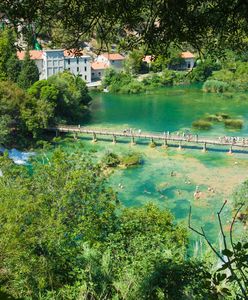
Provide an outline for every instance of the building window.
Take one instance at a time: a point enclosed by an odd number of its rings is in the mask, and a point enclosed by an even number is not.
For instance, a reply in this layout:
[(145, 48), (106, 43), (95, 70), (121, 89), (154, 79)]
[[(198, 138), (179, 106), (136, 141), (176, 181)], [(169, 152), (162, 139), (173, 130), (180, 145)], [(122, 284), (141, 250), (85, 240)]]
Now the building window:
[(85, 75), (85, 80), (87, 80), (87, 75)]
[(70, 68), (67, 69), (70, 71)]
[(68, 59), (68, 65), (70, 65), (70, 59)]
[(77, 72), (79, 72), (79, 67), (77, 67)]
[(77, 56), (77, 64), (79, 64), (79, 58)]
[(93, 76), (96, 74), (93, 72), (92, 75)]
[(85, 58), (84, 61), (85, 65), (87, 62), (87, 60)]
[(87, 67), (85, 65), (84, 70), (87, 71)]
[(101, 76), (101, 72), (98, 72), (98, 75)]

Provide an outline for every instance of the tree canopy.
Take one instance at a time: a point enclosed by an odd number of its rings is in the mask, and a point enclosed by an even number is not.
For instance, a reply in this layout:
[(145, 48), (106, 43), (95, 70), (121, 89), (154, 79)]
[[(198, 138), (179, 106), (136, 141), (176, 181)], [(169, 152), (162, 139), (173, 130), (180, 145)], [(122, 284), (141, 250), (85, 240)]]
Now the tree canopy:
[(0, 159), (0, 167), (2, 174), (0, 181), (1, 202), (0, 207), (0, 251), (1, 255), (0, 268), (1, 290), (15, 297), (22, 297), (26, 299), (109, 299), (187, 299), (218, 299), (209, 279), (208, 265), (201, 262), (186, 261), (187, 237), (185, 228), (181, 225), (175, 225), (172, 216), (168, 211), (159, 209), (152, 204), (139, 208), (124, 209), (118, 205), (116, 194), (108, 185), (100, 165), (92, 162), (89, 156), (76, 153), (69, 154), (57, 148), (51, 157), (46, 156), (45, 164), (33, 163), (31, 169), (21, 166), (15, 166), (5, 153)]
[(138, 45), (144, 45), (153, 52), (164, 53), (171, 42), (180, 43), (186, 42), (197, 49), (208, 48), (215, 52), (225, 45), (231, 45), (237, 49), (242, 49), (247, 43), (248, 24), (247, 20), (248, 10), (248, 2), (243, 0), (229, 0), (225, 1), (219, 0), (198, 1), (194, 0), (179, 0), (175, 1), (167, 0), (135, 0), (129, 1), (121, 0), (117, 3), (113, 0), (90, 1), (46, 0), (41, 2), (28, 0), (20, 2), (13, 0), (3, 0), (0, 4), (0, 12), (15, 26), (22, 24), (23, 33), (33, 31), (34, 23), (37, 31), (48, 30), (54, 26), (61, 28), (67, 38), (67, 46), (77, 46), (88, 38), (94, 37), (106, 42), (119, 40), (126, 48), (134, 48)]

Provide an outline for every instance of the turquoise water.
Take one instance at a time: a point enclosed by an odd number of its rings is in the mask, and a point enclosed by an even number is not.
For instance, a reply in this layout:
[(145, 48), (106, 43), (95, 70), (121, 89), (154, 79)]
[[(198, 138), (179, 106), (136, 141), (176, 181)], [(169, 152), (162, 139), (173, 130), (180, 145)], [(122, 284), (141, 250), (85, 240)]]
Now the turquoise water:
[[(226, 230), (230, 224), (232, 204), (232, 194), (237, 185), (247, 178), (248, 172), (248, 154), (236, 153), (227, 156), (227, 149), (217, 149), (212, 146), (212, 151), (204, 153), (198, 149), (186, 148), (180, 151), (175, 147), (170, 147), (166, 150), (161, 147), (149, 148), (147, 142), (142, 144), (138, 140), (136, 146), (131, 146), (128, 140), (117, 141), (117, 144), (112, 144), (110, 140), (106, 141), (100, 140), (95, 144), (91, 143), (89, 139), (82, 137), (87, 145), (97, 151), (96, 156), (100, 157), (110, 150), (121, 155), (129, 151), (137, 151), (143, 154), (144, 161), (143, 165), (128, 169), (116, 169), (109, 179), (109, 183), (118, 193), (120, 201), (126, 206), (140, 206), (152, 201), (162, 208), (169, 208), (175, 217), (175, 221), (187, 223), (190, 205), (192, 208), (192, 224), (198, 228), (202, 226), (207, 231), (210, 238), (218, 243), (219, 232), (216, 213), (221, 206), (224, 200), (228, 200), (228, 204), (223, 212), (223, 219)], [(238, 95), (234, 97), (221, 97), (217, 95), (202, 93), (200, 87), (176, 87), (159, 90), (154, 93), (142, 95), (127, 95), (93, 94), (92, 111), (92, 117), (87, 126), (117, 129), (132, 128), (137, 130), (161, 132), (191, 129), (192, 122), (208, 113), (212, 114), (222, 112), (228, 113), (235, 118), (244, 119), (244, 127), (239, 131), (228, 130), (220, 123), (214, 125), (212, 129), (206, 132), (197, 132), (203, 135), (218, 135), (245, 136), (248, 132), (248, 103), (246, 96)], [(200, 198), (196, 199), (194, 195), (197, 186), (200, 191)]]
[[(220, 112), (228, 113), (236, 118), (248, 119), (248, 101), (244, 101), (245, 96), (239, 95), (232, 98), (228, 97), (224, 98), (215, 94), (210, 94), (202, 93), (200, 87), (195, 86), (193, 87), (180, 87), (166, 88), (152, 93), (139, 95), (121, 95), (103, 94), (93, 95), (92, 111), (93, 113), (90, 124), (103, 126), (128, 126), (132, 128), (159, 132), (168, 131), (174, 131), (186, 128), (191, 128), (192, 122), (199, 118), (203, 117), (206, 112), (212, 114)], [(215, 135), (222, 134), (227, 134), (232, 135), (232, 131), (226, 130), (222, 124), (218, 124), (206, 134), (211, 134)], [(246, 121), (243, 128), (238, 134), (243, 135), (248, 132), (248, 124)]]

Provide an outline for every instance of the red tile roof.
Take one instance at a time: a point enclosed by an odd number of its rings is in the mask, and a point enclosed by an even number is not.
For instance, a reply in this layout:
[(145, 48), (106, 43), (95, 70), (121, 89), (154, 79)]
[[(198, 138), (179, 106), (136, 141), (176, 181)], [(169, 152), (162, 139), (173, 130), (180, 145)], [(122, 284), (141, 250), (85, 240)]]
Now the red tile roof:
[(98, 62), (94, 62), (91, 64), (91, 68), (94, 70), (99, 70), (108, 68), (108, 65), (106, 63)]
[[(43, 51), (41, 50), (31, 50), (29, 51), (30, 55), (30, 58), (33, 60), (42, 60)], [(17, 56), (19, 60), (24, 60), (25, 55), (25, 51), (17, 51)]]
[(102, 53), (104, 54), (100, 54), (109, 60), (124, 60), (125, 58), (125, 57), (118, 53)]
[(193, 55), (195, 54), (190, 53), (192, 52), (187, 51), (186, 52), (182, 52), (181, 55), (181, 57), (187, 59), (196, 57)]

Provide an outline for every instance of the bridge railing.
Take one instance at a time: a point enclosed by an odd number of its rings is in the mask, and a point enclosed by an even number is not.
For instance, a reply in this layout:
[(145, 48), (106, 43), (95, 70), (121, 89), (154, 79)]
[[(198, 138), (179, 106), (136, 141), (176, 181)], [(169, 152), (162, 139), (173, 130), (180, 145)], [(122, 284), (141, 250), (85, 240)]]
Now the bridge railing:
[(129, 137), (132, 136), (138, 138), (143, 138), (150, 139), (148, 138), (161, 139), (165, 139), (186, 142), (211, 143), (210, 144), (240, 145), (244, 144), (248, 145), (248, 138), (242, 137), (236, 137), (235, 141), (229, 137), (225, 138), (225, 136), (212, 136), (198, 135), (200, 134), (189, 132), (191, 133), (179, 131), (171, 133), (167, 131), (160, 132), (142, 131), (138, 129), (133, 129), (125, 128), (121, 129), (113, 130), (113, 128), (93, 128), (85, 126), (75, 125), (67, 125), (62, 124), (49, 128), (49, 129), (54, 131), (59, 130), (66, 132), (89, 133), (103, 135), (108, 135), (125, 136)]

